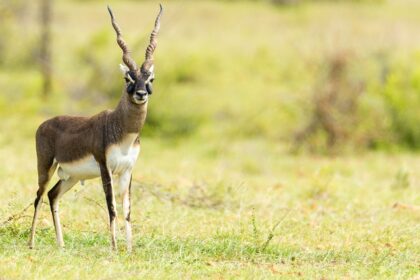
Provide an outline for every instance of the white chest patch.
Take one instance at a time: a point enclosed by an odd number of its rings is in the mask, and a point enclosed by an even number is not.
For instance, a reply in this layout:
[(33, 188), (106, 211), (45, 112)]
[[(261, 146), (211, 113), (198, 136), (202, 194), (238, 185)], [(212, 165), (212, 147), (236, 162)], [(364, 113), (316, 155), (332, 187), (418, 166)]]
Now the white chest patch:
[(135, 142), (139, 134), (135, 133), (127, 135), (121, 142), (110, 146), (107, 151), (106, 158), (107, 156), (107, 165), (113, 174), (119, 175), (132, 170), (137, 159), (138, 155), (140, 151), (140, 144)]
[[(112, 174), (120, 175), (128, 171), (131, 171), (137, 159), (140, 149), (140, 145), (136, 143), (137, 133), (128, 134), (120, 143), (109, 146), (106, 152), (107, 163), (107, 167), (111, 170)], [(61, 179), (66, 180), (71, 177), (80, 180), (90, 179), (100, 177), (100, 168), (98, 162), (94, 159), (93, 155), (89, 155), (76, 161), (65, 163), (59, 163), (58, 175)]]

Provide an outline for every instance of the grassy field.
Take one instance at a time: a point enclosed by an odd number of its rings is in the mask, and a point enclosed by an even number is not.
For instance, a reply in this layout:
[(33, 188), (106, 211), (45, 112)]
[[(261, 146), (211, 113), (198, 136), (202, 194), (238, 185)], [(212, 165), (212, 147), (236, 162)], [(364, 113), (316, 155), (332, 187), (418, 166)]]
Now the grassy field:
[[(194, 142), (175, 144), (145, 140), (143, 144), (143, 152), (134, 172), (136, 180), (133, 190), (133, 207), (132, 214), (135, 245), (133, 254), (126, 254), (124, 247), (124, 231), (121, 223), (119, 251), (113, 254), (110, 248), (104, 197), (99, 181), (90, 181), (84, 186), (78, 185), (61, 200), (61, 214), (67, 248), (61, 251), (56, 248), (54, 231), (48, 206), (44, 204), (36, 249), (30, 250), (26, 247), (33, 208), (0, 229), (0, 275), (5, 279), (41, 278), (46, 279), (126, 278), (136, 279), (140, 276), (155, 279), (203, 278), (220, 279), (240, 278), (261, 279), (272, 277), (295, 278), (347, 278), (408, 279), (419, 274), (420, 242), (418, 235), (420, 215), (419, 202), (420, 160), (418, 156), (374, 154), (333, 158), (289, 156), (276, 146), (271, 146), (255, 140), (216, 145)], [(1, 218), (20, 212), (34, 197), (36, 177), (32, 141), (28, 139), (0, 149), (0, 156), (8, 162), (1, 167)]]
[[(352, 66), (358, 76), (372, 77), (371, 57), (365, 60), (366, 54), (383, 47), (404, 61), (417, 61), (406, 55), (420, 49), (419, 14), (420, 5), (415, 1), (403, 0), (377, 6), (370, 4), (313, 4), (275, 8), (264, 2), (172, 1), (165, 4), (166, 10), (156, 56), (156, 88), (150, 102), (150, 117), (142, 143), (142, 151), (134, 171), (132, 216), (135, 249), (131, 255), (125, 251), (123, 221), (119, 221), (119, 251), (111, 252), (105, 198), (99, 180), (86, 181), (85, 186), (77, 185), (61, 199), (60, 210), (66, 249), (56, 249), (54, 229), (48, 203), (44, 205), (37, 233), (36, 248), (29, 251), (27, 244), (33, 208), (25, 208), (34, 200), (37, 187), (34, 135), (37, 125), (54, 114), (74, 114), (89, 115), (114, 105), (123, 85), (118, 70), (120, 54), (116, 47), (105, 6), (101, 1), (57, 1), (54, 26), (55, 90), (47, 102), (39, 97), (40, 78), (34, 66), (24, 67), (24, 43), (30, 43), (35, 15), (32, 8), (20, 28), (26, 37), (14, 41), (18, 47), (9, 49), (0, 65), (0, 179), (0, 279), (177, 279), (265, 279), (269, 278), (338, 279), (418, 279), (420, 275), (420, 154), (404, 152), (348, 152), (335, 156), (290, 153), (290, 137), (308, 116), (308, 104), (317, 75), (319, 60), (334, 48), (355, 49), (358, 64)], [(146, 37), (157, 7), (153, 1), (110, 1), (137, 58), (142, 56)], [(368, 94), (365, 103), (375, 105), (376, 99)], [(372, 92), (379, 87), (372, 81), (368, 88)]]

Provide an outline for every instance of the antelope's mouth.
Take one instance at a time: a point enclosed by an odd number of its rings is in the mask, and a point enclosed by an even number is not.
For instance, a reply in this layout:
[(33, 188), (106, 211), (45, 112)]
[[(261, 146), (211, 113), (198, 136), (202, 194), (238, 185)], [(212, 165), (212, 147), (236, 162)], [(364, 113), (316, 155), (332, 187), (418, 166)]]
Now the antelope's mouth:
[(148, 101), (148, 97), (147, 96), (143, 97), (141, 97), (133, 96), (133, 99), (134, 103), (139, 104), (137, 105), (141, 105), (147, 102)]

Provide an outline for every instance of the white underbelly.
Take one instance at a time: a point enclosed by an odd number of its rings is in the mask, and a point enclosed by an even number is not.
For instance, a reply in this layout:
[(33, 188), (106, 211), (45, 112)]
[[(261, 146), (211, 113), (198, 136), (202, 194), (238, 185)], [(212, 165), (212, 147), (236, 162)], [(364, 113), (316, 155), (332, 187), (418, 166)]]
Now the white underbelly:
[[(138, 134), (133, 133), (128, 135), (119, 143), (109, 146), (106, 152), (106, 162), (108, 170), (110, 170), (112, 174), (120, 175), (126, 172), (131, 172), (134, 166), (140, 151), (140, 145), (136, 141)], [(59, 162), (58, 176), (62, 179), (66, 180), (71, 177), (78, 180), (93, 179), (91, 178), (101, 177), (99, 164), (95, 159), (91, 153), (89, 155), (81, 159), (71, 162), (61, 163)]]
[(100, 176), (100, 170), (98, 162), (94, 159), (93, 155), (89, 155), (79, 160), (71, 162), (65, 163), (59, 163), (58, 175), (61, 179), (66, 180), (71, 177), (79, 180), (90, 179), (95, 178)]

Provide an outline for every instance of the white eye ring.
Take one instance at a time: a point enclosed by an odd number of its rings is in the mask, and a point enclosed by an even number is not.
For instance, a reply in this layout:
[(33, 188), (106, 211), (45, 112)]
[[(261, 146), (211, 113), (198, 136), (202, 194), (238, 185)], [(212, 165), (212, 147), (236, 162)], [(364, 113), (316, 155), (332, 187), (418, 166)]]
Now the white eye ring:
[(149, 83), (153, 78), (154, 80), (155, 76), (153, 72), (150, 76), (149, 74), (148, 80), (147, 78), (146, 83)]
[(134, 84), (135, 82), (127, 72), (126, 77), (130, 82)]

